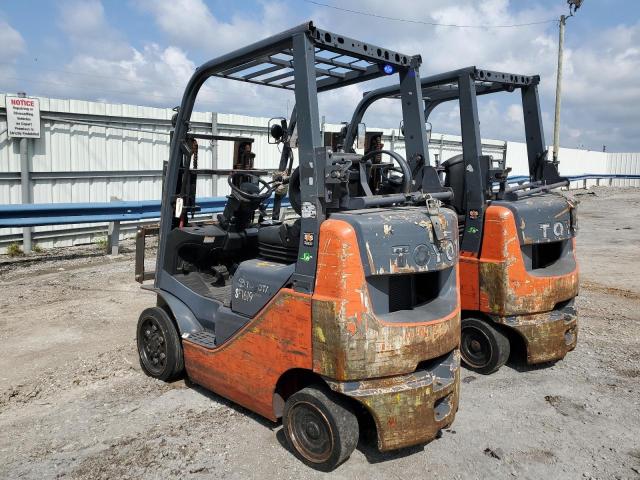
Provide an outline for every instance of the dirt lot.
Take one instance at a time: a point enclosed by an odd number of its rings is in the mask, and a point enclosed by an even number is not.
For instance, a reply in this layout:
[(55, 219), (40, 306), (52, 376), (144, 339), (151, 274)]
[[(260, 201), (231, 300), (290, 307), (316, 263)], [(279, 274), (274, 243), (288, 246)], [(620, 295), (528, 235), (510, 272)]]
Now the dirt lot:
[[(325, 475), (305, 467), (285, 449), (280, 425), (272, 424), (219, 397), (181, 381), (167, 384), (147, 378), (138, 367), (134, 331), (139, 311), (155, 302), (153, 296), (140, 290), (133, 280), (132, 256), (129, 252), (116, 259), (101, 256), (93, 248), (76, 248), (47, 254), (35, 261), (0, 259), (0, 432), (0, 478), (317, 478)], [(480, 376), (464, 369), (460, 410), (451, 429), (428, 445), (381, 456), (373, 445), (361, 444), (349, 460), (331, 475), (336, 478), (640, 478), (640, 274), (640, 189), (599, 189), (581, 192), (579, 249), (582, 273), (579, 347), (562, 362), (533, 369), (512, 362), (492, 376)]]

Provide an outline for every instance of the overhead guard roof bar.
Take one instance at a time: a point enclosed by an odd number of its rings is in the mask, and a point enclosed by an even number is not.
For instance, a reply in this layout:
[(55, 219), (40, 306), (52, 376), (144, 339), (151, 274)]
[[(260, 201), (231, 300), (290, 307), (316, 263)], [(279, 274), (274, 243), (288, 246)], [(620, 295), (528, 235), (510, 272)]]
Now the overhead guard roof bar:
[[(513, 89), (539, 84), (540, 77), (538, 75), (530, 76), (485, 70), (478, 69), (474, 67), (469, 67), (452, 71), (437, 75), (422, 78), (421, 83), (424, 99), (428, 97), (427, 93), (450, 90), (457, 93), (458, 89), (458, 80), (461, 74), (469, 73), (474, 81), (478, 95), (481, 91), (487, 93)], [(375, 100), (382, 98), (399, 98), (400, 94), (398, 87), (394, 85), (363, 94), (366, 97), (371, 94), (375, 94)]]
[(317, 88), (319, 92), (369, 80), (385, 75), (384, 66), (389, 65), (395, 70), (400, 67), (408, 67), (413, 57), (317, 28), (310, 22), (285, 32), (278, 37), (284, 37), (289, 33), (288, 38), (283, 38), (282, 43), (273, 43), (260, 58), (236, 56), (236, 61), (223, 70), (212, 73), (212, 75), (235, 80), (289, 90), (294, 90), (294, 80), (285, 80), (293, 76), (293, 71), (287, 71), (293, 67), (293, 53), (290, 40), (293, 35), (301, 31), (308, 32), (315, 49), (316, 78)]
[[(502, 91), (511, 91), (520, 88), (538, 85), (541, 77), (507, 73), (481, 69), (471, 66), (427, 77), (421, 78), (421, 86), (424, 100), (441, 102), (459, 97), (458, 81), (462, 75), (469, 75), (473, 80), (476, 86), (476, 95), (482, 95)], [(370, 105), (383, 98), (400, 98), (400, 88), (396, 85), (391, 85), (364, 94), (362, 99), (354, 111), (345, 139), (345, 149), (352, 149), (357, 125), (359, 124)]]

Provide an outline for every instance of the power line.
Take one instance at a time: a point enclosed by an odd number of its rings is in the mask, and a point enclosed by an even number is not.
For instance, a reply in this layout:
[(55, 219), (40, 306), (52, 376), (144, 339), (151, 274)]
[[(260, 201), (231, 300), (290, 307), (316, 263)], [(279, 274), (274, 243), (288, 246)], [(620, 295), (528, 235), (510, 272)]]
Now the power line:
[(459, 28), (473, 28), (480, 29), (503, 28), (513, 28), (537, 25), (551, 23), (557, 23), (558, 19), (549, 19), (532, 22), (515, 24), (493, 25), (473, 25), (449, 24), (402, 18), (386, 16), (369, 12), (365, 12), (336, 6), (319, 2), (314, 0), (303, 0), (307, 3), (340, 11), (364, 16), (368, 16), (392, 21), (435, 26)]

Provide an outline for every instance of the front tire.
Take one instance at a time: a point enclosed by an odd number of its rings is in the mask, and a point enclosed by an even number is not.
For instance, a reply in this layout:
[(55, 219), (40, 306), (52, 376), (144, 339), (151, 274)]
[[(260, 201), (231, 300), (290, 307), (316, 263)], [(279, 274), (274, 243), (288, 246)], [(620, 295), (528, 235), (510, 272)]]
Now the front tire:
[(152, 307), (144, 310), (140, 315), (137, 327), (137, 342), (140, 364), (144, 372), (151, 377), (166, 381), (173, 379), (181, 375), (184, 369), (183, 350), (178, 332), (169, 314), (163, 309), (159, 307)]
[(509, 357), (510, 353), (510, 344), (508, 338), (500, 331), (488, 322), (474, 318), (462, 319), (461, 344), (461, 354), (463, 362), (471, 369), (482, 374), (489, 374), (495, 372), (505, 364)]
[(336, 394), (332, 392), (313, 387), (307, 387), (295, 393), (286, 401), (283, 416), (283, 426), (285, 435), (289, 444), (299, 458), (311, 467), (323, 471), (331, 471), (345, 461), (351, 454), (357, 445), (359, 437), (359, 430), (357, 418), (350, 406)]

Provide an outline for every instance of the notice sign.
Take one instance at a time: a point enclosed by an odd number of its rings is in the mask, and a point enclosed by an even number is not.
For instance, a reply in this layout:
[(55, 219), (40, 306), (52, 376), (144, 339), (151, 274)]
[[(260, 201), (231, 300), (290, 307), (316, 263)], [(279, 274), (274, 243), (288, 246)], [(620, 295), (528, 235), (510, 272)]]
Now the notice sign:
[(26, 138), (40, 138), (40, 112), (39, 101), (37, 98), (19, 97), (12, 97), (6, 96), (6, 106), (8, 125), (8, 134), (11, 137)]

